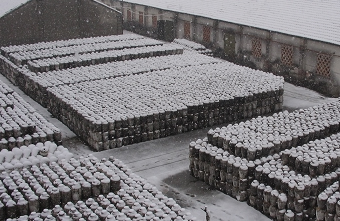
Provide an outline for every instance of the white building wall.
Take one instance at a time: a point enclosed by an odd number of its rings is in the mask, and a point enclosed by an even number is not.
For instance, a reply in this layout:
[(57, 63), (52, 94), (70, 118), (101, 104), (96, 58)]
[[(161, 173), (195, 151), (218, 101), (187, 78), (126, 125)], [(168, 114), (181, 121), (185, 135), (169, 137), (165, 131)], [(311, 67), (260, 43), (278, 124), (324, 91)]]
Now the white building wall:
[[(152, 14), (158, 14), (158, 20), (164, 20), (177, 21), (175, 33), (177, 38), (184, 38), (184, 21), (191, 21), (190, 38), (200, 43), (203, 43), (203, 26), (206, 25), (210, 27), (210, 42), (214, 43), (214, 47), (224, 49), (224, 32), (235, 32), (235, 51), (238, 56), (239, 61), (245, 58), (253, 62), (259, 69), (267, 67), (263, 64), (268, 61), (275, 65), (281, 65), (281, 49), (284, 44), (293, 45), (293, 64), (290, 71), (298, 75), (297, 66), (301, 74), (306, 74), (306, 76), (315, 76), (317, 63), (317, 54), (320, 52), (333, 55), (331, 62), (331, 77), (324, 79), (332, 81), (332, 83), (339, 86), (340, 93), (340, 46), (330, 44), (313, 40), (310, 40), (299, 37), (292, 36), (251, 27), (243, 26), (221, 21), (216, 21), (213, 19), (174, 12), (148, 7), (147, 12), (148, 17), (143, 18), (147, 28), (152, 27)], [(127, 17), (126, 8), (134, 8), (133, 13), (133, 20), (139, 22), (139, 10), (145, 14), (145, 7), (141, 5), (137, 5), (124, 2), (124, 10), (123, 14), (126, 21)], [(252, 39), (257, 38), (261, 40), (261, 44), (262, 58), (254, 58), (252, 55)], [(108, 1), (116, 8), (121, 8), (121, 1), (110, 0), (101, 0), (109, 5)]]

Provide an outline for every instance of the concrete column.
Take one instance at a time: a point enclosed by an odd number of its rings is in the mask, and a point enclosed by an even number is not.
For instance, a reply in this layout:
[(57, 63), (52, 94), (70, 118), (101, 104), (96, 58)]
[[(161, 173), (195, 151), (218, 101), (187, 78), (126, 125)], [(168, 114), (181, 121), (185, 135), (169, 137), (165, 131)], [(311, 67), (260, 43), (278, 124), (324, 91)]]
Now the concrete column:
[(125, 18), (124, 15), (125, 17), (124, 6), (124, 1), (120, 1), (120, 6), (122, 14), (123, 20)]
[[(131, 15), (132, 21), (136, 21), (136, 18), (138, 18), (138, 15), (136, 13), (136, 9), (135, 4), (131, 4)], [(138, 23), (138, 20), (137, 21)]]
[(150, 23), (150, 19), (148, 15), (149, 13), (148, 14), (149, 8), (150, 7), (146, 6), (144, 8), (144, 26), (147, 28), (148, 27)]
[(212, 26), (213, 30), (213, 38), (212, 40), (214, 41), (212, 41), (215, 48), (217, 47), (218, 41), (218, 33), (219, 29), (218, 28), (219, 22), (218, 20), (214, 20), (213, 23), (213, 28)]
[(237, 51), (237, 53), (240, 54), (238, 55), (243, 54), (243, 46), (244, 42), (243, 37), (243, 26), (240, 26), (239, 29), (239, 34), (238, 32), (240, 39), (239, 47)]
[(197, 16), (194, 16), (193, 19), (192, 23), (193, 31), (192, 35), (193, 41), (197, 41)]
[(164, 20), (164, 14), (163, 16), (164, 12), (161, 8), (159, 11), (159, 20)]
[(178, 24), (179, 13), (177, 12), (175, 12), (174, 15), (174, 38), (178, 38), (178, 36), (179, 28), (180, 28)]
[(305, 55), (307, 45), (307, 41), (304, 37), (301, 41), (300, 46), (300, 52), (299, 65), (299, 69), (298, 67), (299, 74), (302, 74), (306, 72), (305, 64), (305, 60), (306, 54)]
[(270, 50), (272, 43), (271, 45), (272, 41), (272, 34), (273, 33), (269, 32), (267, 37), (265, 41), (266, 43), (266, 52), (264, 62), (263, 70), (266, 71), (270, 71), (271, 69), (271, 65), (272, 67), (270, 60)]
[(266, 40), (266, 57), (265, 55), (267, 61), (268, 58), (269, 59), (270, 48), (271, 46), (272, 38), (272, 34), (270, 31)]

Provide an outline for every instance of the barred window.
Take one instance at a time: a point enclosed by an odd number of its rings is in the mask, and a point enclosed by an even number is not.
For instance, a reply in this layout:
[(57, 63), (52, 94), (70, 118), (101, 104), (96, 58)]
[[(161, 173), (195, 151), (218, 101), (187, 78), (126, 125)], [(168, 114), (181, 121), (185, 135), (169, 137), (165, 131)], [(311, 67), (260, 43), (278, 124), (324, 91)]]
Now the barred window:
[(262, 47), (261, 40), (257, 38), (253, 38), (255, 39), (252, 39), (252, 55), (257, 58), (260, 58), (262, 55)]
[(157, 15), (153, 15), (152, 18), (152, 25), (155, 29), (157, 26)]
[(186, 21), (184, 24), (184, 38), (189, 39), (190, 39), (190, 22)]
[(204, 25), (203, 28), (203, 42), (207, 42), (206, 43), (210, 42), (210, 35), (211, 29), (210, 31), (210, 26), (208, 26)]
[(293, 46), (289, 45), (282, 45), (281, 50), (281, 62), (284, 64), (289, 66), (293, 64)]
[(317, 74), (322, 76), (329, 77), (330, 75), (330, 66), (332, 57), (333, 56), (329, 54), (325, 54), (319, 53), (317, 57), (317, 66), (316, 70)]
[(139, 12), (139, 22), (140, 24), (144, 24), (144, 17), (143, 12)]
[(130, 21), (132, 20), (132, 16), (131, 11), (130, 9), (127, 9), (127, 20)]

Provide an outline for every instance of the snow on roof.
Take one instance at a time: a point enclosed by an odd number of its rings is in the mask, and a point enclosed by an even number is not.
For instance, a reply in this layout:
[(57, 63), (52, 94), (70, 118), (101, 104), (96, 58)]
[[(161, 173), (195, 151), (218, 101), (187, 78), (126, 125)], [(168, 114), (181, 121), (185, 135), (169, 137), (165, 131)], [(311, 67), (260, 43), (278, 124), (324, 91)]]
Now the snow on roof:
[(126, 2), (150, 6), (162, 9), (201, 16), (228, 22), (254, 27), (301, 37), (317, 40), (334, 44), (340, 45), (340, 0), (123, 0)]
[(31, 0), (0, 0), (0, 18), (2, 17), (9, 12), (23, 4)]

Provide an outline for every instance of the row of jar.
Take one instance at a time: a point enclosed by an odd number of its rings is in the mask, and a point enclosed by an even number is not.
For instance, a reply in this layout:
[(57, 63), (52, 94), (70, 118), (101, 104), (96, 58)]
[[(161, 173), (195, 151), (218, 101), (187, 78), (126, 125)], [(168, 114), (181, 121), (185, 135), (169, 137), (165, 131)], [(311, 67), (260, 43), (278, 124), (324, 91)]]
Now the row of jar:
[(12, 107), (13, 109), (13, 102), (6, 96), (10, 93), (4, 94), (6, 93), (1, 93), (0, 96), (0, 104), (2, 108)]
[[(123, 145), (141, 142), (180, 133), (202, 128), (216, 124), (230, 121), (235, 118), (229, 114), (222, 114), (220, 111), (218, 117), (210, 118), (205, 118), (197, 114), (189, 114), (183, 117), (182, 116), (174, 117), (169, 114), (170, 119), (166, 120), (154, 119), (154, 115), (149, 115), (141, 117), (128, 118), (124, 120), (120, 119), (115, 121), (116, 116), (110, 114), (105, 118), (109, 117), (108, 121), (103, 119), (102, 121), (93, 121), (95, 118), (84, 116), (74, 111), (66, 111), (70, 108), (65, 105), (55, 105), (60, 103), (58, 102), (54, 102), (55, 108), (50, 106), (50, 110), (53, 115), (58, 117), (61, 121), (67, 125), (94, 148), (97, 150), (112, 148), (119, 147)], [(150, 123), (142, 123), (143, 119), (152, 119)], [(132, 123), (133, 125), (124, 127), (122, 125), (128, 122)], [(97, 144), (103, 145), (108, 147), (96, 148)], [(139, 121), (139, 125), (134, 125), (134, 123)], [(66, 109), (59, 110), (64, 107)], [(87, 128), (87, 130), (83, 130), (83, 128)]]
[[(63, 203), (64, 210), (70, 217), (66, 217), (64, 213), (58, 213), (63, 209), (59, 206), (55, 206), (52, 210), (44, 209), (39, 210), (42, 213), (34, 212), (27, 216), (22, 216), (17, 220), (40, 217), (44, 220), (48, 215), (51, 220), (55, 220), (51, 217), (59, 218), (63, 217), (73, 220), (77, 220), (81, 218), (88, 220), (104, 220), (108, 216), (113, 220), (117, 219), (118, 220), (127, 220), (126, 217), (131, 217), (130, 220), (158, 220), (162, 219), (169, 220), (196, 220), (193, 216), (184, 209), (179, 206), (173, 199), (165, 196), (154, 187), (146, 182), (145, 180), (131, 172), (122, 162), (111, 157), (109, 160), (104, 159), (100, 160), (91, 155), (86, 158), (82, 157), (79, 160), (71, 159), (68, 164), (65, 160), (60, 164), (67, 168), (67, 164), (75, 166), (82, 166), (90, 167), (96, 165), (98, 169), (105, 171), (107, 167), (113, 168), (121, 178), (121, 189), (116, 193), (109, 193), (106, 197), (100, 195), (93, 200), (92, 198), (82, 201)], [(68, 171), (72, 171), (70, 167)], [(114, 216), (109, 216), (111, 213)]]
[(176, 204), (172, 206), (173, 210), (170, 209), (168, 204), (162, 203), (168, 212), (164, 212), (160, 209), (155, 209), (152, 204), (148, 209), (145, 204), (136, 203), (131, 207), (127, 206), (123, 206), (118, 203), (117, 204), (113, 198), (114, 194), (110, 192), (105, 198), (102, 194), (95, 199), (91, 198), (85, 201), (79, 201), (74, 204), (71, 202), (67, 203), (64, 207), (56, 206), (52, 209), (45, 209), (40, 213), (34, 212), (28, 215), (19, 217), (20, 218), (11, 220), (21, 220), (25, 219), (32, 220), (39, 218), (42, 218), (37, 220), (74, 220), (78, 221), (85, 220), (99, 220), (103, 221), (120, 220), (166, 220), (170, 221), (175, 220), (175, 221), (184, 220), (190, 221), (197, 220), (190, 213), (183, 209), (182, 209)]
[[(222, 128), (218, 128), (218, 132), (224, 134), (231, 134), (236, 136), (241, 134), (245, 132), (253, 131), (257, 133), (260, 131), (267, 136), (272, 133), (278, 135), (276, 130), (270, 131), (271, 128), (276, 128), (286, 130), (290, 128), (295, 130), (299, 127), (304, 127), (315, 124), (318, 121), (322, 121), (327, 120), (331, 124), (333, 118), (337, 119), (339, 111), (340, 101), (336, 101), (334, 102), (328, 103), (316, 106), (306, 109), (289, 113), (288, 111), (284, 111), (279, 113), (274, 113), (272, 116), (264, 117), (259, 116), (250, 120), (251, 121), (241, 122), (238, 124), (228, 125)], [(298, 112), (303, 111), (308, 112), (303, 114), (302, 114)], [(267, 132), (262, 129), (268, 128)], [(262, 135), (260, 133), (256, 135)], [(337, 122), (337, 120), (334, 121)]]
[(340, 152), (338, 151), (340, 134), (338, 133), (324, 139), (319, 140), (311, 141), (307, 144), (293, 148), (282, 151), (281, 156), (282, 162), (284, 165), (288, 165), (298, 171), (311, 176), (321, 175), (330, 172), (339, 167), (340, 163), (339, 156), (340, 158)]
[[(303, 118), (295, 117), (294, 115), (294, 121), (287, 122), (280, 120), (277, 116), (288, 115), (287, 113), (274, 114), (271, 121), (276, 123), (278, 129), (273, 133), (267, 130), (269, 129), (271, 124), (267, 121), (259, 122), (268, 117), (258, 117), (244, 123), (237, 124), (211, 130), (207, 133), (209, 143), (211, 143), (223, 148), (236, 155), (242, 157), (247, 157), (253, 160), (254, 154), (248, 156), (249, 149), (256, 154), (258, 151), (258, 156), (267, 155), (272, 152), (277, 152), (294, 146), (306, 144), (309, 141), (319, 138), (323, 138), (339, 131), (339, 127), (340, 119), (334, 118), (333, 113), (337, 111), (340, 106), (340, 101), (335, 102), (318, 106), (318, 110), (314, 112), (317, 116), (312, 122), (313, 130), (310, 126), (308, 130), (302, 130), (301, 127), (303, 128), (306, 124)], [(282, 123), (286, 122), (284, 128), (281, 133), (280, 128)], [(260, 126), (263, 130), (258, 130)], [(296, 128), (300, 126), (300, 130)]]
[(213, 56), (213, 54), (212, 50), (208, 49), (204, 46), (198, 43), (190, 41), (186, 39), (174, 39), (173, 43), (179, 44), (179, 45), (183, 46), (186, 51), (194, 51), (196, 53), (205, 55), (209, 56)]
[(33, 120), (31, 119), (32, 115), (30, 114), (28, 115), (22, 112), (19, 108), (15, 107), (13, 108), (9, 107), (5, 109), (0, 108), (0, 139), (4, 138), (8, 139), (8, 138), (12, 137), (16, 138), (25, 136), (27, 134), (32, 134), (36, 132), (36, 126), (37, 126)]
[(23, 51), (33, 51), (46, 49), (53, 48), (68, 47), (76, 45), (93, 44), (107, 42), (121, 41), (134, 40), (141, 39), (145, 38), (145, 37), (131, 33), (132, 34), (116, 35), (106, 36), (102, 36), (86, 38), (72, 39), (55, 41), (47, 42), (42, 42), (31, 44), (14, 45), (8, 46), (4, 46), (0, 48), (1, 52), (1, 54), (7, 55), (11, 53)]
[[(36, 137), (36, 133), (42, 137), (41, 142), (45, 142), (47, 140), (58, 142), (62, 141), (61, 140), (61, 134), (60, 130), (34, 110), (35, 109), (20, 97), (17, 93), (13, 92), (13, 93), (6, 96), (11, 102), (13, 104), (13, 108), (9, 107), (5, 109), (1, 108), (0, 111), (0, 139), (6, 141), (9, 146), (16, 143), (20, 146), (23, 139), (29, 141), (28, 137), (25, 135)], [(33, 143), (37, 143), (34, 140)]]
[[(41, 74), (36, 74), (24, 68), (14, 72), (18, 72), (14, 80), (21, 90), (28, 94), (44, 106), (46, 106), (46, 100), (44, 96), (46, 93), (46, 87), (68, 83), (73, 83), (90, 80), (101, 79), (132, 74), (138, 74), (150, 71), (169, 68), (175, 66), (183, 67), (185, 66), (220, 62), (222, 61), (210, 57), (199, 55), (195, 53), (186, 52), (182, 55), (180, 54), (176, 55), (164, 56), (137, 59), (130, 61), (113, 62), (111, 63), (93, 66), (87, 66), (65, 70), (48, 72), (43, 75)], [(63, 77), (58, 78), (58, 74)], [(7, 78), (11, 78), (8, 74)], [(40, 88), (37, 92), (36, 88)], [(38, 91), (43, 90), (45, 91)]]
[[(276, 154), (273, 159), (268, 162), (262, 160), (262, 164), (260, 160), (253, 161), (249, 161), (233, 155), (229, 155), (229, 153), (221, 149), (217, 149), (217, 147), (205, 146), (204, 142), (198, 145), (197, 142), (192, 142), (189, 149), (190, 167), (191, 170), (195, 169), (208, 174), (206, 175), (213, 174), (214, 179), (225, 181), (229, 179), (233, 181), (234, 187), (239, 187), (239, 183), (236, 181), (242, 181), (245, 185), (244, 189), (247, 189), (252, 179), (256, 179), (262, 182), (299, 199), (301, 196), (294, 193), (294, 189), (298, 187), (304, 191), (306, 188), (305, 197), (308, 197), (320, 193), (323, 189), (331, 183), (337, 180), (340, 173), (340, 170), (330, 170), (316, 177), (315, 179), (307, 175), (302, 176), (287, 166), (281, 163), (280, 156)], [(194, 176), (198, 177), (194, 170)], [(311, 191), (311, 186), (313, 186), (313, 191)]]
[[(107, 63), (113, 61), (128, 60), (156, 56), (161, 56), (179, 54), (183, 54), (183, 48), (180, 47), (173, 44), (164, 44), (166, 45), (150, 46), (148, 47), (130, 48), (119, 50), (114, 50), (98, 52), (94, 52), (81, 54), (72, 55), (61, 57), (50, 58), (34, 60), (28, 61), (28, 67), (31, 71), (36, 72), (44, 72), (52, 70), (59, 70), (69, 68), (99, 64)], [(14, 63), (18, 65), (21, 64), (20, 61), (14, 61)]]
[(92, 44), (78, 45), (63, 47), (30, 51), (23, 51), (12, 53), (9, 56), (10, 60), (14, 60), (16, 64), (17, 63), (26, 64), (28, 61), (47, 58), (60, 57), (88, 53), (106, 51), (115, 50), (119, 50), (131, 48), (145, 47), (150, 46), (163, 45), (163, 43), (157, 40), (146, 38), (142, 39), (122, 41), (107, 42)]
[[(41, 122), (36, 119), (37, 124), (34, 127), (34, 132), (31, 133), (27, 128), (29, 129), (31, 127), (6, 127), (4, 131), (0, 129), (1, 137), (0, 144), (2, 149), (8, 149), (10, 150), (16, 146), (20, 146), (24, 145), (35, 144), (39, 142), (52, 141), (61, 144), (62, 140), (61, 135), (61, 131), (49, 122), (45, 123), (46, 122)], [(20, 131), (29, 131), (26, 135)], [(8, 136), (8, 134), (12, 134)]]
[(174, 39), (173, 42), (193, 49), (193, 50), (197, 50), (197, 51), (201, 50), (205, 50), (206, 48), (206, 47), (198, 43), (191, 41), (190, 41), (186, 39)]
[(260, 183), (256, 180), (254, 180), (249, 191), (250, 197), (249, 195), (248, 204), (261, 212), (267, 216), (275, 220), (286, 221), (299, 221), (306, 220), (315, 219), (316, 204), (317, 198), (316, 196), (307, 197), (297, 200), (273, 188), (262, 183)]
[[(111, 191), (118, 191), (120, 188), (120, 178), (116, 175), (111, 176), (111, 179), (107, 178), (103, 173), (92, 173), (89, 171), (84, 170), (84, 177), (78, 172), (71, 173), (67, 169), (68, 175), (62, 167), (53, 165), (54, 166), (53, 170), (45, 164), (41, 164), (40, 170), (37, 166), (33, 166), (28, 169), (25, 168), (19, 172), (14, 170), (9, 174), (5, 172), (2, 172), (1, 177), (1, 201), (5, 210), (7, 217), (15, 218), (19, 215), (26, 215), (32, 212), (38, 212), (45, 208), (49, 208), (58, 205), (65, 205), (66, 203), (71, 201), (76, 202), (82, 199), (87, 199), (92, 196), (98, 196), (101, 194), (107, 194)], [(64, 168), (68, 169), (69, 165)]]
[(17, 76), (19, 76), (22, 69), (22, 67), (20, 67), (15, 64), (6, 58), (4, 56), (0, 55), (0, 67), (2, 71), (1, 74), (6, 77), (9, 81), (15, 85), (19, 85), (17, 84), (22, 80)]
[[(83, 111), (84, 106), (93, 111), (100, 113), (111, 112), (115, 109), (125, 115), (130, 110), (135, 112), (156, 107), (158, 109), (164, 109), (165, 106), (174, 105), (173, 109), (179, 109), (177, 105), (186, 106), (194, 106), (197, 102), (197, 107), (214, 103), (218, 103), (225, 100), (227, 101), (236, 97), (241, 98), (249, 95), (248, 91), (242, 95), (234, 92), (238, 90), (238, 86), (223, 80), (226, 75), (223, 71), (211, 71), (212, 76), (224, 83), (218, 83), (209, 78), (205, 79), (208, 85), (200, 86), (201, 78), (205, 78), (206, 72), (194, 73), (190, 75), (184, 75), (182, 71), (194, 71), (201, 68), (214, 68), (216, 65), (202, 65), (198, 66), (185, 68), (178, 71), (168, 70), (139, 75), (128, 76), (105, 80), (99, 80), (49, 88), (48, 91), (71, 105), (78, 103)], [(278, 79), (274, 77), (270, 80), (275, 84)], [(275, 90), (268, 85), (268, 91)], [(239, 78), (235, 76), (228, 76), (230, 78)], [(230, 88), (223, 91), (222, 88)], [(108, 92), (107, 88), (112, 88)], [(130, 94), (125, 92), (130, 90)], [(238, 105), (240, 102), (234, 102)], [(157, 93), (157, 97), (153, 96)]]
[(318, 209), (316, 212), (316, 216), (317, 220), (337, 220), (340, 215), (340, 203), (339, 182), (335, 182), (330, 186), (326, 188), (323, 192), (319, 194), (317, 201), (317, 205)]
[(49, 141), (44, 142), (46, 143), (37, 142), (36, 144), (23, 145), (19, 147), (15, 147), (11, 150), (3, 149), (0, 152), (0, 171), (16, 169), (20, 169), (22, 168), (40, 164), (52, 162), (56, 162), (59, 160), (64, 159), (68, 160), (73, 157), (73, 154), (68, 151), (68, 149), (62, 146), (58, 146), (54, 143)]
[[(3, 99), (4, 95), (6, 96), (7, 94), (11, 94), (15, 91), (13, 89), (8, 86), (8, 85), (1, 81), (0, 82), (0, 90), (1, 100)], [(6, 102), (8, 102), (7, 99)]]
[(187, 53), (165, 56), (160, 56), (113, 62), (104, 64), (100, 64), (93, 66), (86, 66), (69, 69), (65, 69), (57, 71), (52, 71), (40, 73), (30, 73), (30, 79), (38, 85), (41, 81), (45, 81), (48, 83), (48, 87), (65, 84), (75, 83), (85, 81), (89, 81), (114, 77), (119, 77), (127, 75), (140, 74), (152, 71), (180, 67), (192, 66), (211, 63), (218, 63), (223, 62), (218, 59), (190, 52), (185, 52)]

